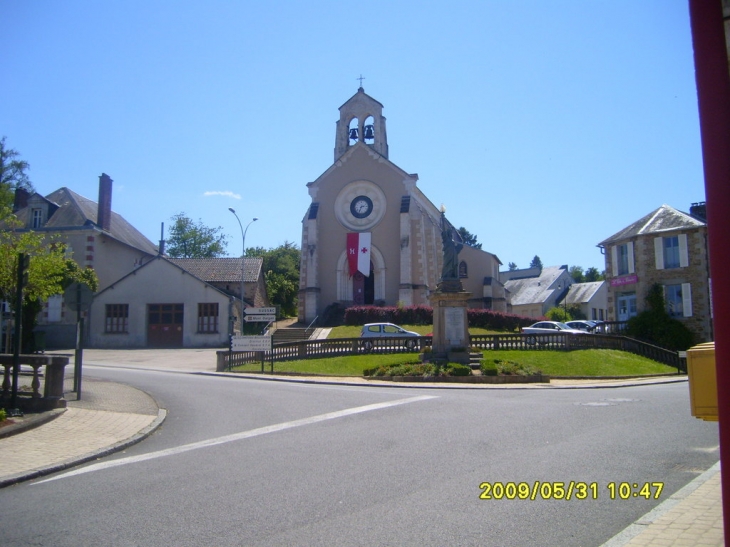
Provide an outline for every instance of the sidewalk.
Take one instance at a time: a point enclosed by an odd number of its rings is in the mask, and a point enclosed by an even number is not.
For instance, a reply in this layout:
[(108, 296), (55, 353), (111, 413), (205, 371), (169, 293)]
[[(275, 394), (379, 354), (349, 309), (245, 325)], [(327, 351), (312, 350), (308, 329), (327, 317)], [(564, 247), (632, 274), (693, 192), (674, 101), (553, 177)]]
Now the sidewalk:
[[(0, 488), (55, 472), (114, 453), (142, 440), (153, 432), (165, 420), (166, 412), (146, 393), (126, 385), (92, 379), (85, 375), (82, 387), (82, 400), (76, 402), (70, 377), (65, 382), (68, 409), (23, 417), (14, 425), (0, 428)], [(721, 497), (720, 462), (610, 540), (601, 547), (685, 547), (690, 546), (717, 547), (724, 546)], [(85, 364), (120, 366), (191, 373), (226, 375), (230, 373), (215, 373), (215, 350), (88, 350), (84, 356)], [(303, 377), (233, 374), (238, 378), (255, 379), (259, 381), (310, 382), (367, 386), (388, 386), (401, 388), (458, 389), (455, 384), (392, 383), (376, 382), (359, 378)], [(650, 379), (591, 381), (563, 381), (532, 387), (536, 389), (578, 389), (640, 385), (678, 380), (670, 378)], [(491, 386), (500, 389), (525, 389), (524, 385)], [(482, 389), (489, 386), (476, 384)]]

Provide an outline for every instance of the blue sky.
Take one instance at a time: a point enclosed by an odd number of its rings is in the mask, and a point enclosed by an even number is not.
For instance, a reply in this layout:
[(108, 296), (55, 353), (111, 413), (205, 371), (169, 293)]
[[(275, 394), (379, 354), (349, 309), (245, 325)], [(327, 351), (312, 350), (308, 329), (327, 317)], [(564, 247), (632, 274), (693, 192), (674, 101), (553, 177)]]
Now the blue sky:
[(597, 243), (665, 203), (684, 211), (704, 195), (696, 93), (687, 2), (683, 0), (427, 1), (299, 1), (237, 2), (4, 0), (0, 5), (0, 67), (0, 135), (32, 165), (28, 175), (42, 195), (64, 186), (96, 201), (102, 171), (114, 178), (113, 208), (156, 243), (163, 223), (180, 211), (208, 225), (222, 227), (229, 240), (229, 255), (241, 255), (240, 228), (228, 208), (235, 208), (243, 222), (260, 217), (248, 230), (246, 246), (276, 247), (288, 240), (300, 244), (302, 218), (310, 202), (306, 187), (332, 164), (337, 108), (356, 92), (362, 74), (365, 91), (385, 106), (390, 160), (409, 173), (419, 173), (419, 186), (437, 206), (444, 202), (451, 223), (465, 227), (504, 262), (526, 267), (536, 254), (544, 264), (605, 268)]

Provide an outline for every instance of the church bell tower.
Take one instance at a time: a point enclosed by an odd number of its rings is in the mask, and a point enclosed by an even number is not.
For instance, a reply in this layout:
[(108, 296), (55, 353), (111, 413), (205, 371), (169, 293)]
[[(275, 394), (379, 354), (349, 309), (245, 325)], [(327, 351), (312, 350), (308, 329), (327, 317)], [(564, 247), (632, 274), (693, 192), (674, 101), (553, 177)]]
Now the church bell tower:
[(340, 118), (336, 124), (336, 136), (334, 156), (335, 163), (350, 147), (360, 142), (368, 146), (381, 155), (388, 159), (388, 148), (386, 130), (386, 120), (382, 113), (383, 105), (365, 93), (363, 87), (360, 87), (355, 95), (339, 108)]

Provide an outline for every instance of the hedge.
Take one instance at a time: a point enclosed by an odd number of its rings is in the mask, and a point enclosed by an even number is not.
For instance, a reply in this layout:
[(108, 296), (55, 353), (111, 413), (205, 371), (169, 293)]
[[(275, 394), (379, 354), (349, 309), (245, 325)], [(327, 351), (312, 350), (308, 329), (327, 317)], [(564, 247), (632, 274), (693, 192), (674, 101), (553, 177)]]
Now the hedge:
[[(433, 323), (433, 311), (430, 306), (381, 307), (373, 306), (355, 306), (345, 309), (344, 324), (349, 325), (362, 325), (368, 323), (386, 322), (411, 325), (429, 325)], [(509, 331), (514, 331), (521, 327), (528, 326), (534, 323), (537, 319), (485, 309), (467, 309), (468, 322), (470, 327), (482, 328), (490, 330)]]

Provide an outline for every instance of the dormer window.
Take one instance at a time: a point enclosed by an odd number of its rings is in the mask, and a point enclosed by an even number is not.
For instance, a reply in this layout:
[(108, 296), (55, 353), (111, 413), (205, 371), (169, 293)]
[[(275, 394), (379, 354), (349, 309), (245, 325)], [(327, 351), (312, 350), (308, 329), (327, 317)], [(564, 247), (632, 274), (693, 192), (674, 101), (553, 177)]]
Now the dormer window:
[(43, 210), (40, 208), (33, 208), (31, 216), (31, 228), (38, 228), (42, 227), (43, 223)]

